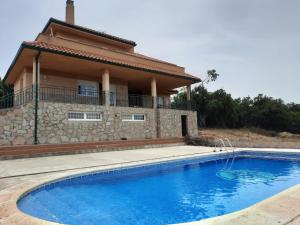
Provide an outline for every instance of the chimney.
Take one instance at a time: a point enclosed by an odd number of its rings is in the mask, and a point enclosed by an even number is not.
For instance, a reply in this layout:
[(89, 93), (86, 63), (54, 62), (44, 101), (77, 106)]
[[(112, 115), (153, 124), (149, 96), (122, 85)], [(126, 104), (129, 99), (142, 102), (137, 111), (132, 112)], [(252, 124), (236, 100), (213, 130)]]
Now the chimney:
[(66, 23), (73, 24), (75, 23), (75, 16), (74, 1), (72, 0), (67, 0), (66, 5)]

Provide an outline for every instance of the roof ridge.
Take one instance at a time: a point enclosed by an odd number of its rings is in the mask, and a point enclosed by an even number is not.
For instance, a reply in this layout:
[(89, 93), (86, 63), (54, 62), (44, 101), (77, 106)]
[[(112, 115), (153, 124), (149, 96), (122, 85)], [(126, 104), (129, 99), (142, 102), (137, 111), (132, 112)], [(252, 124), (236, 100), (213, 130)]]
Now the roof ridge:
[(126, 39), (113, 35), (106, 33), (102, 31), (97, 31), (97, 30), (82, 26), (73, 24), (67, 23), (61, 20), (51, 17), (42, 31), (43, 34), (47, 29), (51, 23), (56, 23), (60, 25), (69, 27), (74, 29), (78, 29), (84, 32), (88, 32), (92, 34), (113, 40), (117, 41), (134, 46), (138, 45), (136, 43), (136, 42)]

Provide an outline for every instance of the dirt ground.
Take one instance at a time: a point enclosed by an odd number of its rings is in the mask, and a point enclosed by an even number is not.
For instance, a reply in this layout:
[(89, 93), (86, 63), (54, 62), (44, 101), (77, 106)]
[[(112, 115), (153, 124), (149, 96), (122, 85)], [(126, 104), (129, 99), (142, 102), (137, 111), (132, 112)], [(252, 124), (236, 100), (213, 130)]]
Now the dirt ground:
[(280, 133), (270, 132), (258, 129), (199, 129), (199, 138), (213, 142), (217, 138), (228, 138), (232, 143), (234, 145), (238, 147), (252, 147), (273, 148), (295, 148), (300, 149), (300, 134), (293, 134), (285, 132)]

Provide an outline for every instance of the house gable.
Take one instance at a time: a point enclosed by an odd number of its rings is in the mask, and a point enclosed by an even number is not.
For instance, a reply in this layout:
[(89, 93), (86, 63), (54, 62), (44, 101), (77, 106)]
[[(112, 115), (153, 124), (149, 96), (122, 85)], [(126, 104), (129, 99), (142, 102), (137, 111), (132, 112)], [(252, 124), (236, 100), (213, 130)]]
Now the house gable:
[(106, 33), (97, 31), (80, 26), (71, 24), (52, 18), (50, 19), (41, 33), (36, 39), (36, 41), (39, 41), (41, 36), (45, 35), (46, 36), (57, 37), (62, 39), (81, 43), (87, 45), (98, 47), (102, 47), (113, 50), (117, 50), (127, 52), (134, 52), (134, 48), (137, 44), (135, 42), (115, 36), (107, 34)]

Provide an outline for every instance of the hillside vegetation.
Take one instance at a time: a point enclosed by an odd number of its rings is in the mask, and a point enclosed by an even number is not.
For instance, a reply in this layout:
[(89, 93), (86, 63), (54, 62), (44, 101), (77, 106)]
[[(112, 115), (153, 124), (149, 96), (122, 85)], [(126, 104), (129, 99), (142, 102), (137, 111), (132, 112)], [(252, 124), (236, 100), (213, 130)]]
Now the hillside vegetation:
[[(252, 127), (279, 132), (300, 133), (300, 104), (291, 103), (285, 104), (283, 100), (270, 97), (261, 94), (254, 98), (247, 97), (234, 99), (229, 93), (222, 89), (210, 93), (202, 84), (192, 89), (191, 98), (192, 109), (198, 112), (198, 124), (199, 128), (252, 128)], [(181, 92), (175, 96), (172, 103), (174, 107), (181, 107), (186, 104), (186, 92)]]

